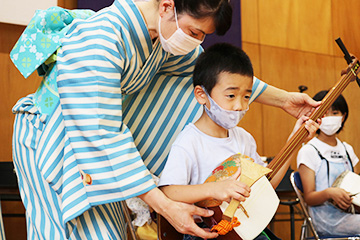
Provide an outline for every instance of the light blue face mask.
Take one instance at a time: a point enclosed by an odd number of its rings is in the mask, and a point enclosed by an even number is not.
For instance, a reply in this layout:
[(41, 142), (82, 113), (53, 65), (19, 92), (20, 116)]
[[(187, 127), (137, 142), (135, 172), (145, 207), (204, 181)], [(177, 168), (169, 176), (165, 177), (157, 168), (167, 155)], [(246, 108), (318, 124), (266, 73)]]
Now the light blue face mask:
[(205, 111), (210, 118), (217, 124), (222, 127), (226, 129), (229, 129), (235, 127), (240, 121), (248, 110), (249, 108), (245, 110), (237, 111), (226, 110), (220, 107), (210, 96), (207, 92), (204, 87), (202, 87), (208, 98), (210, 102), (210, 109), (208, 109), (204, 104)]

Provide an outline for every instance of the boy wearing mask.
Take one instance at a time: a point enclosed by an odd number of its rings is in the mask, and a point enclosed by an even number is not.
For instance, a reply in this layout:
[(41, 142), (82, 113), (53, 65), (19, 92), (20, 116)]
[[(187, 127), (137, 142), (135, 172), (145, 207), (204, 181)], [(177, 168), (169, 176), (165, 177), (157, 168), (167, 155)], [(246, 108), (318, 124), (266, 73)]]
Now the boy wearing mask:
[[(241, 175), (239, 170), (231, 177), (223, 181), (204, 183), (214, 169), (225, 159), (237, 153), (241, 153), (250, 157), (258, 164), (264, 165), (256, 151), (256, 143), (253, 137), (242, 128), (237, 125), (248, 109), (251, 101), (253, 78), (253, 69), (249, 57), (240, 49), (229, 44), (222, 43), (214, 45), (201, 54), (196, 63), (193, 79), (195, 97), (200, 104), (204, 106), (204, 110), (200, 118), (194, 123), (188, 124), (176, 139), (170, 151), (167, 162), (160, 178), (159, 185), (162, 191), (170, 198), (181, 202), (194, 203), (210, 198), (228, 202), (233, 198), (240, 201), (244, 201), (251, 194), (249, 186), (236, 180)], [(306, 120), (306, 127), (313, 137), (319, 125), (306, 117), (301, 117), (297, 122), (294, 131)], [(289, 160), (271, 181), (274, 188), (279, 184), (289, 166)]]

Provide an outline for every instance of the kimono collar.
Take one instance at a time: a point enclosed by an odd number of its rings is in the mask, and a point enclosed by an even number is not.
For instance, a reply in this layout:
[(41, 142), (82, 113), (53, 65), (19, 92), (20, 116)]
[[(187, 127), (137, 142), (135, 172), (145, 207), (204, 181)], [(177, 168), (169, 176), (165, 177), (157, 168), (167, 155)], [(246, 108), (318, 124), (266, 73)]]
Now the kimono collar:
[(58, 7), (52, 7), (46, 10), (37, 10), (34, 15), (29, 24), (24, 31), (10, 53), (10, 58), (21, 73), (26, 78), (31, 74), (43, 64), (61, 45), (60, 39), (66, 34), (69, 25), (75, 18), (86, 19), (95, 13), (91, 10), (68, 10)]
[[(119, 12), (122, 16), (123, 20), (127, 23), (129, 30), (135, 33), (133, 37), (133, 44), (137, 46), (137, 48), (143, 51), (141, 55), (143, 62), (149, 56), (153, 49), (153, 43), (144, 18), (140, 11), (133, 0), (115, 0), (113, 4), (114, 6)], [(138, 36), (144, 36), (139, 38)], [(131, 14), (128, 13), (131, 11)]]

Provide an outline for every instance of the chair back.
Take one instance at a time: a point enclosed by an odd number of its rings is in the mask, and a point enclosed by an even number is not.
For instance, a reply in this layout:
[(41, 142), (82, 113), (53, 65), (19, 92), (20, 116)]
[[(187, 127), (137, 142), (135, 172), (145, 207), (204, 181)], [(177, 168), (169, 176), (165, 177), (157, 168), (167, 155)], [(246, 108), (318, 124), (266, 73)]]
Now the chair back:
[(308, 207), (303, 197), (303, 188), (299, 172), (295, 171), (291, 173), (290, 177), (290, 181), (298, 198), (305, 217), (306, 224), (308, 225), (312, 232), (315, 239), (318, 240), (320, 239), (316, 231), (311, 218), (308, 211)]

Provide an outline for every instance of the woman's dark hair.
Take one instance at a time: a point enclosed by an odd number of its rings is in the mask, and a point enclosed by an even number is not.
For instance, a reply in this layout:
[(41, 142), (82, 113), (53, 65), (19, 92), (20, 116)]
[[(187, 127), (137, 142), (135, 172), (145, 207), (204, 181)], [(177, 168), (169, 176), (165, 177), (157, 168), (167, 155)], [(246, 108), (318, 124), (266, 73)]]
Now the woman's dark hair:
[(229, 0), (174, 0), (176, 8), (176, 10), (179, 14), (181, 13), (185, 13), (197, 19), (208, 17), (213, 17), (217, 36), (218, 35), (223, 35), (227, 32), (231, 25), (232, 21), (232, 8)]
[(253, 68), (250, 59), (245, 52), (241, 49), (237, 47), (227, 43), (220, 43), (210, 46), (205, 52), (201, 53), (196, 62), (196, 63), (193, 75), (193, 83), (194, 87), (198, 85), (203, 86), (210, 95), (212, 90), (217, 83), (218, 75), (222, 72), (226, 72), (235, 74), (239, 74), (245, 76), (253, 77)]
[[(341, 126), (339, 130), (336, 132), (338, 133), (342, 130), (345, 123), (348, 117), (349, 113), (349, 111), (347, 103), (345, 99), (341, 94), (334, 102), (331, 107), (332, 110), (339, 111), (345, 116)], [(321, 101), (326, 95), (329, 91), (328, 90), (324, 90), (319, 92), (312, 98), (317, 101)], [(318, 130), (317, 133), (320, 133), (320, 130)]]

